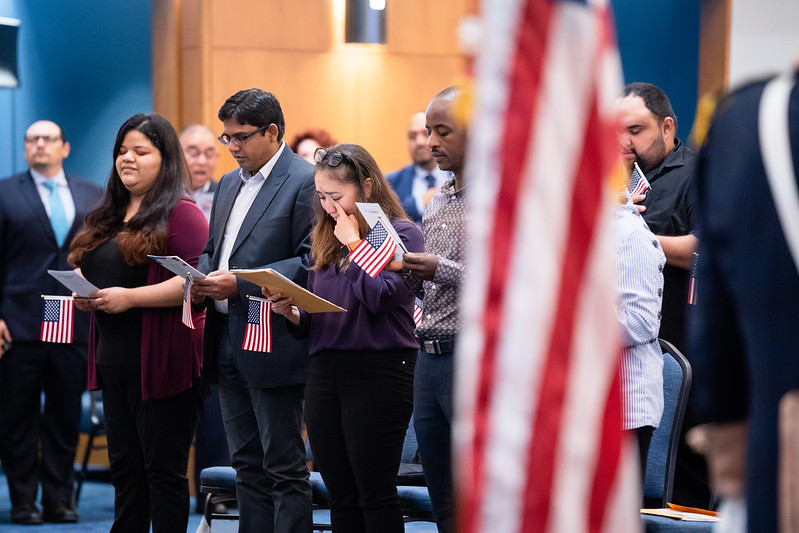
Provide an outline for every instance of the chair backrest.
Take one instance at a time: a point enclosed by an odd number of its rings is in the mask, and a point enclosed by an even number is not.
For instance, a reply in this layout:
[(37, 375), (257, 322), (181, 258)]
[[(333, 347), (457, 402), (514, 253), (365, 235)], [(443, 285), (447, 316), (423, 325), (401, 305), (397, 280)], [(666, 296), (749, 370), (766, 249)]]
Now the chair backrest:
[(659, 425), (653, 433), (648, 454), (644, 487), (644, 496), (647, 505), (665, 506), (672, 496), (677, 451), (692, 378), (691, 368), (690, 364), (680, 351), (667, 341), (659, 338), (659, 343), (664, 356), (663, 376), (664, 380), (664, 411)]

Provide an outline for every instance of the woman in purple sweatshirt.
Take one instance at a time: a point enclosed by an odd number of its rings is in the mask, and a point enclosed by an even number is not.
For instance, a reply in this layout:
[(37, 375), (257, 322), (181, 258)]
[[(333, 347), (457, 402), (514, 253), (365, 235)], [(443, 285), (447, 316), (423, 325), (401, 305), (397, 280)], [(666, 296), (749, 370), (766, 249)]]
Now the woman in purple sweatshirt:
[(414, 332), (414, 299), (393, 263), (377, 269), (366, 259), (380, 243), (372, 238), (365, 240), (370, 228), (356, 206), (356, 202), (378, 203), (409, 252), (423, 252), (423, 239), (419, 229), (405, 214), (397, 197), (386, 181), (372, 156), (359, 145), (339, 144), (330, 148), (318, 148), (315, 154), (315, 181), (319, 202), (316, 208), (316, 221), (311, 236), (311, 266), (307, 288), (313, 293), (346, 309), (346, 313), (307, 313), (294, 306), (291, 299), (278, 294), (264, 293), (273, 301), (272, 310), (284, 316), (292, 325), (297, 336), (308, 336), (311, 364), (306, 389), (305, 417), (315, 460), (327, 488), (334, 532), (404, 532), (404, 525), (396, 488), (396, 478), (405, 433), (412, 410), (413, 375), (418, 345)]

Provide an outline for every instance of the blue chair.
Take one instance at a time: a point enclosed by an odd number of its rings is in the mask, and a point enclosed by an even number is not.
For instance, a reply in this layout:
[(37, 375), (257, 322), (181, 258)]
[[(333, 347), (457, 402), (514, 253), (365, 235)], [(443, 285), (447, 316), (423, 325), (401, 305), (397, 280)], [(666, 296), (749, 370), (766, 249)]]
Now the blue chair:
[(692, 380), (691, 365), (681, 352), (666, 340), (658, 339), (664, 358), (663, 374), (664, 384), (664, 409), (660, 424), (653, 434), (647, 459), (646, 474), (644, 485), (644, 498), (648, 507), (666, 507), (667, 502), (672, 499), (677, 450)]
[[(659, 342), (664, 358), (663, 374), (664, 382), (664, 411), (659, 425), (653, 434), (647, 459), (646, 474), (644, 484), (644, 500), (647, 507), (665, 508), (672, 498), (677, 451), (692, 379), (691, 365), (682, 353), (668, 341), (659, 338)], [(710, 533), (712, 529), (712, 522), (692, 522), (650, 515), (641, 515), (646, 533), (672, 533), (693, 532)]]

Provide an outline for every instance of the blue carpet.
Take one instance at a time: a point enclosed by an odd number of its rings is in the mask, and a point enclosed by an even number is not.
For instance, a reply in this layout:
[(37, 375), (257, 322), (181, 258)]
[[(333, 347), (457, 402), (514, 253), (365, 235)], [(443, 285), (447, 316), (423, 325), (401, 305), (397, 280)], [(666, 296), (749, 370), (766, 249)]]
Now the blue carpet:
[[(113, 520), (113, 502), (114, 496), (113, 487), (108, 483), (88, 481), (84, 482), (77, 511), (81, 520), (75, 524), (44, 524), (40, 526), (27, 526), (11, 524), (10, 520), (11, 506), (6, 478), (0, 474), (0, 532), (5, 533), (42, 533), (46, 532), (69, 533), (106, 533), (110, 531)], [(192, 513), (189, 518), (187, 533), (194, 533), (201, 520), (201, 515)], [(194, 502), (192, 498), (191, 509), (194, 510)], [(218, 530), (214, 526), (214, 533)]]
[[(84, 482), (77, 511), (80, 517), (80, 522), (73, 524), (45, 524), (38, 526), (24, 526), (10, 523), (11, 506), (5, 476), (0, 473), (0, 533), (109, 533), (113, 520), (113, 500), (114, 496), (113, 487), (108, 483), (89, 481)], [(405, 529), (406, 533), (437, 533), (437, 529), (434, 523), (421, 521), (407, 523)], [(212, 533), (237, 533), (237, 521), (219, 520), (212, 523)], [(203, 515), (192, 513), (189, 518), (187, 533), (195, 533)], [(319, 520), (330, 519), (323, 514), (327, 511), (316, 511), (315, 518)], [(191, 510), (195, 509), (194, 500), (192, 497)]]

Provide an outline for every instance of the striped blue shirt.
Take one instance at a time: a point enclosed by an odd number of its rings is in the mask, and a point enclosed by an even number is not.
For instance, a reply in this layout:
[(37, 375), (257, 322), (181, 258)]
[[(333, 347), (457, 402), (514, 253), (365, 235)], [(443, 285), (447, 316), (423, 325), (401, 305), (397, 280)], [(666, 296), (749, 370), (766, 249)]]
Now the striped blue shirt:
[(624, 412), (623, 429), (633, 429), (645, 426), (658, 427), (664, 405), (662, 372), (663, 356), (657, 340), (660, 324), (663, 288), (663, 270), (666, 260), (657, 238), (650, 230), (628, 196), (626, 203), (618, 206), (615, 215), (615, 225), (618, 299), (616, 309), (617, 318), (621, 327), (621, 336), (623, 348), (621, 372)]

